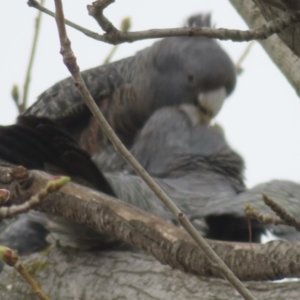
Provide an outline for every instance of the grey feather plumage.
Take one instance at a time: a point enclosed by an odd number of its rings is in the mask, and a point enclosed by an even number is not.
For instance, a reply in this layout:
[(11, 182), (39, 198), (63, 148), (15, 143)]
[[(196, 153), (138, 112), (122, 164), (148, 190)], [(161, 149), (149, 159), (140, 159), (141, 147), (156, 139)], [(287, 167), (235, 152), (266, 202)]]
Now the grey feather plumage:
[[(242, 158), (230, 148), (221, 129), (217, 126), (193, 125), (189, 116), (180, 108), (162, 108), (152, 115), (137, 137), (132, 152), (147, 171), (154, 176), (159, 184), (176, 204), (183, 210), (202, 232), (206, 230), (207, 237), (232, 240), (234, 234), (240, 239), (247, 241), (249, 234), (247, 219), (244, 212), (245, 203), (249, 203), (263, 213), (271, 213), (270, 209), (264, 205), (261, 194), (265, 194), (276, 201), (295, 217), (299, 217), (300, 209), (300, 185), (291, 181), (275, 180), (260, 184), (250, 189), (246, 188), (243, 181), (244, 164)], [(137, 176), (106, 173), (106, 177), (120, 198), (149, 212), (175, 221), (165, 208), (154, 195)], [(296, 233), (295, 229), (286, 226), (264, 225), (252, 222), (254, 238), (256, 241), (260, 233), (267, 229), (284, 238), (299, 239), (300, 235)], [(136, 199), (135, 195), (139, 195)]]
[[(261, 193), (265, 193), (279, 202), (295, 215), (299, 212), (300, 186), (295, 183), (284, 181), (274, 181), (260, 185), (251, 189), (246, 188), (243, 179), (244, 164), (242, 158), (230, 148), (220, 127), (206, 125), (202, 118), (205, 113), (197, 103), (197, 96), (224, 87), (228, 96), (234, 88), (236, 78), (233, 64), (226, 54), (215, 41), (204, 38), (173, 37), (156, 42), (153, 46), (138, 52), (135, 56), (82, 72), (90, 91), (106, 117), (120, 136), (140, 162), (171, 198), (187, 215), (202, 233), (209, 237), (219, 239), (249, 241), (249, 231), (243, 209), (246, 202), (258, 207), (263, 212), (269, 212), (261, 200)], [(25, 114), (48, 117), (62, 124), (73, 137), (88, 150), (92, 150), (90, 145), (97, 146), (104, 139), (98, 127), (83, 104), (71, 77), (58, 83), (43, 93), (38, 100)], [(152, 214), (175, 223), (175, 219), (142, 181), (124, 162), (117, 154), (112, 154), (112, 147), (106, 146), (92, 157), (110, 184), (118, 198), (141, 208)], [(63, 221), (40, 218), (32, 213), (18, 220), (20, 227), (25, 228), (26, 220), (33, 229), (35, 223), (64, 234), (78, 244), (87, 233), (86, 228), (80, 230), (80, 226), (65, 226)], [(298, 238), (293, 229), (281, 226), (277, 227), (259, 225), (255, 223), (253, 231), (257, 242), (259, 234), (269, 228), (279, 235)], [(189, 26), (207, 26), (211, 23), (207, 17), (193, 16), (188, 21)], [(99, 234), (89, 230), (89, 238), (84, 244), (94, 246), (99, 240)], [(9, 229), (16, 222), (5, 229), (0, 240), (15, 241), (15, 235), (8, 235)], [(5, 150), (0, 147), (6, 155), (11, 154), (11, 147)], [(25, 152), (18, 160), (27, 159)], [(26, 230), (18, 233), (24, 238)], [(96, 134), (95, 141), (89, 140)], [(89, 178), (95, 177), (92, 171)], [(55, 157), (54, 162), (61, 162)], [(26, 163), (32, 161), (31, 156)], [(28, 251), (25, 244), (23, 250)], [(43, 160), (40, 165), (44, 167)]]
[[(150, 118), (136, 138), (131, 151), (143, 166), (155, 179), (160, 186), (183, 211), (192, 216), (191, 212), (202, 211), (209, 202), (220, 197), (235, 198), (237, 194), (242, 193), (246, 189), (243, 180), (244, 163), (241, 157), (229, 147), (222, 130), (219, 126), (208, 126), (200, 123), (194, 124), (185, 107), (167, 107), (156, 111)], [(175, 219), (142, 181), (138, 176), (133, 175), (133, 171), (128, 169), (127, 174), (112, 173), (104, 173), (120, 200), (126, 201), (162, 218), (171, 220), (176, 223)], [(195, 217), (197, 229), (204, 233), (209, 231), (202, 215), (202, 219)], [(196, 114), (198, 108), (193, 107)], [(227, 238), (230, 239), (228, 232)]]
[[(295, 214), (299, 211), (300, 185), (285, 181), (272, 181), (247, 190), (243, 181), (243, 174), (244, 166), (242, 158), (230, 148), (220, 127), (195, 124), (194, 119), (185, 107), (170, 107), (158, 110), (153, 114), (136, 138), (132, 150), (145, 168), (150, 172), (161, 187), (191, 220), (199, 231), (208, 237), (218, 239), (230, 240), (249, 241), (249, 230), (247, 220), (243, 212), (245, 202), (249, 203), (258, 208), (263, 212), (270, 211), (262, 203), (261, 194), (265, 193), (284, 205), (287, 209)], [(119, 199), (139, 207), (150, 213), (176, 224), (176, 220), (139, 177), (133, 174), (131, 168), (121, 172), (109, 172), (103, 173)], [(84, 228), (65, 226), (67, 224), (59, 219), (58, 226), (52, 226), (58, 222), (50, 219), (44, 226), (51, 230), (57, 231), (51, 234), (60, 239), (63, 235), (76, 244), (94, 247), (99, 241), (100, 236), (95, 231), (88, 231)], [(298, 237), (294, 229), (280, 226), (275, 228), (277, 234), (282, 236), (297, 239)], [(258, 241), (260, 234), (265, 230), (273, 227), (258, 224), (254, 222), (252, 230), (254, 241)], [(36, 218), (28, 215), (28, 223), (36, 222)], [(111, 242), (111, 238), (102, 236), (100, 243), (104, 241)], [(12, 241), (12, 237), (5, 235), (6, 242)], [(194, 107), (196, 113), (198, 108)]]
[[(197, 104), (197, 98), (199, 94), (217, 90), (224, 87), (228, 96), (235, 87), (236, 77), (234, 65), (228, 56), (216, 41), (203, 37), (173, 37), (163, 39), (155, 43), (150, 47), (138, 52), (135, 56), (127, 58), (105, 65), (81, 72), (85, 82), (96, 102), (112, 126), (123, 140), (129, 147), (136, 133), (143, 125), (149, 116), (158, 108), (171, 105), (179, 105), (183, 103)], [(98, 126), (92, 119), (89, 112), (83, 103), (80, 96), (75, 87), (72, 78), (68, 78), (57, 83), (38, 97), (38, 101), (31, 106), (24, 114), (42, 117), (47, 117), (61, 122), (74, 137), (88, 150), (95, 150), (95, 141), (87, 140), (86, 134), (91, 132), (99, 134), (96, 144), (101, 143), (104, 139)], [(202, 15), (195, 15), (188, 20), (188, 26), (210, 26), (210, 16)], [(215, 115), (209, 115), (209, 119)]]

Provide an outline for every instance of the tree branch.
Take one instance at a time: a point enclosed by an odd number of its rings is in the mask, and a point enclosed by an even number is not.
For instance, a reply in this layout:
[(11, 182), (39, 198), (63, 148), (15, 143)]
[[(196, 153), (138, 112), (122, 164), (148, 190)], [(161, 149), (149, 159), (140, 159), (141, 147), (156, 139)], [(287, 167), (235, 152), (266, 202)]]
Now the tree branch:
[[(61, 188), (59, 192), (47, 195), (36, 209), (47, 214), (58, 216), (66, 220), (91, 227), (98, 232), (106, 234), (137, 248), (145, 251), (153, 256), (163, 264), (167, 264), (174, 268), (186, 271), (197, 275), (213, 277), (220, 277), (220, 273), (210, 262), (206, 256), (193, 241), (186, 231), (148, 213), (136, 207), (86, 187), (71, 182)], [(300, 242), (273, 241), (265, 244), (232, 243), (207, 240), (209, 244), (241, 280), (273, 280), (300, 276)], [(47, 183), (52, 176), (40, 171), (29, 171), (28, 183), (25, 178), (20, 185), (21, 178), (17, 179), (13, 177), (13, 168), (0, 166), (0, 188), (10, 190), (10, 203), (17, 204), (22, 203), (35, 194)]]
[(252, 207), (248, 204), (246, 204), (245, 210), (245, 214), (250, 218), (254, 219), (262, 223), (267, 224), (282, 225), (286, 225), (290, 226), (294, 228), (298, 231), (300, 231), (300, 221), (289, 213), (280, 205), (275, 201), (266, 195), (262, 194), (264, 203), (277, 215), (274, 215), (261, 213), (257, 210)]
[[(152, 178), (127, 149), (122, 143), (102, 114), (87, 88), (82, 78), (79, 67), (76, 63), (76, 59), (71, 48), (71, 43), (67, 36), (65, 27), (63, 10), (61, 0), (54, 0), (56, 11), (55, 17), (57, 24), (61, 48), (61, 52), (63, 59), (73, 78), (76, 86), (84, 101), (89, 108), (105, 134), (113, 144), (116, 150), (133, 168), (136, 172), (163, 203), (173, 214), (207, 256), (216, 269), (226, 278), (245, 299), (254, 299), (251, 294), (238, 279), (234, 274), (210, 247), (193, 226), (182, 211), (177, 207), (167, 195)], [(111, 3), (109, 1), (105, 3)]]
[(35, 295), (35, 296), (41, 300), (50, 300), (39, 286), (37, 283), (30, 274), (29, 274), (20, 261), (19, 258), (18, 254), (10, 249), (4, 246), (0, 246), (0, 259), (7, 265), (14, 268), (23, 278), (28, 284), (31, 288)]
[(255, 43), (255, 41), (250, 41), (252, 42), (248, 43), (245, 49), (242, 54), (236, 62), (235, 64), (235, 68), (238, 75), (240, 75), (243, 71), (242, 64), (248, 55), (249, 55), (250, 51)]
[[(217, 29), (213, 28), (190, 28), (188, 27), (184, 28), (162, 29), (152, 29), (144, 31), (130, 32), (124, 32), (115, 28), (110, 21), (106, 19), (103, 15), (99, 18), (98, 14), (93, 12), (94, 8), (92, 9), (89, 5), (88, 9), (91, 15), (96, 17), (98, 23), (102, 28), (106, 33), (102, 35), (80, 26), (68, 20), (64, 20), (65, 24), (96, 40), (115, 45), (127, 42), (132, 42), (147, 39), (160, 38), (176, 36), (201, 36), (223, 40), (241, 41), (260, 40), (266, 39), (270, 36), (283, 30), (299, 20), (298, 16), (293, 15), (286, 13), (281, 17), (259, 26), (257, 29), (244, 31), (240, 30), (232, 30), (221, 28)], [(28, 0), (28, 5), (37, 9), (55, 18), (55, 14), (51, 11), (43, 7), (35, 0)], [(95, 6), (98, 3), (97, 0)]]
[[(70, 181), (70, 178), (65, 176), (55, 176), (48, 181), (45, 186), (39, 190), (37, 194), (31, 196), (29, 200), (21, 204), (8, 206), (9, 207), (0, 207), (0, 219), (11, 218), (17, 215), (28, 211), (39, 205), (43, 198), (50, 193), (57, 191), (65, 184)], [(18, 174), (28, 175), (28, 171), (22, 167), (17, 167), (12, 170), (12, 175), (17, 173)], [(14, 177), (16, 180), (17, 178), (15, 175)], [(7, 192), (8, 196), (9, 194), (8, 190)], [(26, 180), (26, 177), (23, 178)], [(7, 202), (8, 198), (7, 200), (4, 202)]]
[(96, 20), (99, 25), (107, 34), (118, 35), (119, 31), (103, 14), (103, 10), (112, 3), (115, 1), (113, 0), (99, 0), (101, 1), (96, 1), (91, 5), (87, 5), (87, 9), (90, 16), (91, 15)]

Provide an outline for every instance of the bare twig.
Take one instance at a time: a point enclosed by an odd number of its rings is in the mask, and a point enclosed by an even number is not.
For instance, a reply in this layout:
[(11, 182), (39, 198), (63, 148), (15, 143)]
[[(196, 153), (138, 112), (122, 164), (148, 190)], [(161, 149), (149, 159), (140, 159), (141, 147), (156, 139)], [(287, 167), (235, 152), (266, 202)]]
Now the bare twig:
[(250, 52), (251, 49), (255, 43), (255, 41), (250, 41), (252, 42), (248, 43), (242, 54), (235, 64), (235, 68), (238, 75), (240, 75), (243, 71), (243, 70), (242, 66), (241, 66), (243, 62)]
[(269, 197), (267, 195), (263, 194), (263, 200), (267, 206), (269, 206), (284, 223), (285, 224), (295, 228), (296, 230), (300, 231), (300, 221), (298, 220), (287, 212), (286, 210), (273, 200)]
[(115, 148), (134, 169), (164, 204), (174, 215), (191, 236), (197, 244), (209, 258), (214, 266), (237, 290), (245, 299), (254, 299), (252, 295), (242, 283), (238, 279), (234, 274), (211, 248), (207, 242), (202, 238), (186, 217), (164, 192), (132, 155), (121, 142), (102, 114), (88, 90), (83, 80), (78, 66), (76, 63), (76, 59), (71, 48), (71, 43), (67, 36), (64, 19), (62, 4), (60, 0), (55, 0), (56, 14), (55, 16), (57, 24), (61, 47), (61, 53), (63, 57), (63, 60), (73, 77), (77, 88), (86, 104), (90, 109), (96, 119), (99, 123), (103, 131), (113, 144)]
[(252, 207), (248, 204), (245, 205), (245, 212), (247, 216), (260, 222), (266, 224), (283, 225), (287, 225), (293, 227), (298, 231), (300, 231), (300, 223), (299, 219), (296, 218), (289, 214), (286, 210), (273, 200), (269, 197), (263, 193), (262, 197), (265, 204), (273, 210), (276, 214), (277, 215), (265, 214), (261, 213), (257, 210)]
[[(70, 178), (65, 176), (56, 176), (49, 180), (45, 187), (39, 190), (37, 194), (32, 196), (29, 200), (23, 203), (18, 205), (14, 205), (7, 207), (1, 207), (0, 210), (0, 216), (2, 219), (5, 218), (10, 218), (18, 214), (20, 214), (26, 212), (40, 204), (43, 198), (44, 198), (50, 193), (57, 191), (63, 186), (70, 181)], [(8, 195), (9, 197), (9, 192)]]
[(15, 83), (12, 87), (11, 92), (11, 96), (18, 110), (19, 113), (20, 111), (20, 99), (19, 86), (16, 84)]
[(104, 59), (103, 64), (107, 64), (111, 62), (111, 60), (115, 53), (118, 47), (118, 45), (116, 45), (112, 46), (112, 47), (106, 58)]
[(252, 207), (251, 205), (247, 204), (245, 206), (245, 214), (250, 218), (256, 220), (261, 223), (265, 224), (284, 225), (285, 225), (285, 222), (277, 216), (269, 214), (264, 214)]
[(0, 259), (6, 264), (12, 267), (25, 279), (32, 289), (37, 298), (41, 299), (42, 300), (50, 300), (44, 293), (36, 282), (27, 271), (20, 262), (17, 253), (10, 249), (10, 248), (3, 246), (0, 245)]
[(92, 3), (94, 4), (91, 5), (87, 5), (87, 8), (90, 16), (94, 17), (94, 18), (102, 29), (108, 34), (116, 35), (119, 32), (117, 28), (115, 28), (113, 24), (103, 15), (103, 10), (109, 5), (115, 1), (113, 0), (99, 0)]
[[(121, 22), (121, 29), (123, 32), (127, 32), (130, 29), (131, 25), (131, 18), (129, 17), (125, 17)], [(103, 62), (103, 64), (106, 64), (110, 62), (118, 47), (118, 45), (114, 45), (107, 56)]]
[[(27, 107), (27, 102), (29, 87), (30, 82), (31, 78), (31, 72), (35, 56), (40, 28), (41, 21), (42, 15), (41, 11), (40, 11), (37, 16), (35, 20), (35, 28), (33, 41), (28, 65), (25, 79), (23, 88), (23, 92), (22, 103), (18, 103), (18, 107), (19, 113), (21, 113), (25, 111)], [(41, 6), (43, 6), (45, 1), (46, 0), (41, 0)]]
[[(267, 23), (256, 29), (244, 31), (240, 30), (232, 30), (221, 28), (217, 29), (213, 28), (187, 28), (159, 29), (153, 29), (144, 31), (130, 32), (124, 32), (117, 30), (111, 30), (111, 32), (102, 35), (80, 26), (68, 20), (65, 20), (65, 24), (71, 27), (96, 40), (115, 45), (127, 42), (132, 42), (147, 39), (168, 37), (177, 36), (203, 36), (211, 38), (216, 38), (222, 40), (242, 41), (259, 40), (265, 39), (272, 35), (281, 31), (289, 26), (293, 23), (298, 22), (298, 16), (286, 13), (282, 18), (278, 18)], [(37, 9), (53, 17), (56, 15), (53, 12), (43, 7), (36, 0), (29, 0), (28, 5)], [(107, 23), (104, 28), (106, 28)], [(112, 28), (108, 26), (108, 28)]]

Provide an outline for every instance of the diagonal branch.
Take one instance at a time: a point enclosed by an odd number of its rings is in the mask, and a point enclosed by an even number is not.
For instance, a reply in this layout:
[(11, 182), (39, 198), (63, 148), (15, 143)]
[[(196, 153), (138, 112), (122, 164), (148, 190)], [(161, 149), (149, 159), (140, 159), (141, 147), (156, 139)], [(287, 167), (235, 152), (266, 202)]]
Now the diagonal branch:
[(55, 17), (56, 19), (61, 47), (61, 53), (63, 57), (63, 60), (73, 77), (76, 86), (84, 101), (100, 125), (103, 131), (113, 144), (116, 150), (133, 168), (136, 172), (145, 182), (149, 187), (164, 204), (173, 214), (187, 231), (196, 243), (207, 256), (213, 265), (235, 288), (245, 299), (254, 299), (252, 295), (238, 279), (234, 274), (211, 248), (204, 238), (203, 239), (184, 214), (172, 201), (139, 163), (126, 148), (114, 132), (97, 106), (97, 105), (89, 92), (82, 78), (79, 67), (76, 63), (76, 59), (71, 48), (71, 43), (67, 36), (64, 20), (64, 15), (61, 0), (55, 0), (56, 13)]

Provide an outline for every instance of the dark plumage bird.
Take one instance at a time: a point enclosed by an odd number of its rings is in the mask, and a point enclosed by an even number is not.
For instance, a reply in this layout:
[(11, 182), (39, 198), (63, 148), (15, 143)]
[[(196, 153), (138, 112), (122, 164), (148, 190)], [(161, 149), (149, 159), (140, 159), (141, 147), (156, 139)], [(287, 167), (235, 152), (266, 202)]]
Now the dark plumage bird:
[[(243, 180), (244, 163), (241, 157), (229, 147), (222, 130), (219, 126), (208, 126), (200, 122), (201, 116), (197, 107), (183, 105), (178, 107), (167, 107), (159, 109), (151, 116), (135, 139), (131, 151), (171, 198), (188, 216), (199, 231), (209, 238), (233, 241), (249, 241), (249, 232), (248, 221), (243, 212), (245, 201), (259, 208), (261, 212), (269, 212), (261, 200), (261, 194), (265, 193), (283, 205), (293, 216), (299, 213), (300, 185), (286, 181), (273, 181), (259, 185), (249, 190), (245, 186)], [(46, 168), (50, 164), (52, 170), (69, 170), (64, 158), (72, 148), (73, 156), (87, 162), (84, 172), (80, 172), (83, 164), (73, 164), (73, 174), (81, 176), (100, 190), (108, 183), (108, 189), (121, 200), (137, 206), (154, 215), (176, 223), (174, 218), (138, 176), (134, 175), (130, 168), (125, 172), (114, 173), (108, 172), (96, 174), (97, 170), (87, 153), (80, 149), (72, 139), (57, 126), (48, 121), (37, 122), (33, 117), (28, 121), (23, 117), (18, 125), (0, 128), (0, 158), (12, 163), (24, 163), (26, 167)], [(45, 238), (45, 229), (49, 229), (49, 223), (54, 223), (43, 215), (22, 215), (17, 221), (9, 225), (1, 234), (0, 243), (8, 246), (12, 245), (24, 253), (35, 250), (43, 244), (38, 237)], [(80, 245), (81, 241), (87, 247), (94, 247), (101, 238), (97, 233), (80, 226), (68, 226), (60, 220), (58, 238), (64, 233), (72, 241)], [(260, 235), (267, 229), (275, 229), (275, 234), (293, 239), (299, 239), (299, 235), (291, 228), (283, 226), (276, 227), (252, 222), (252, 241), (259, 241)], [(61, 147), (56, 141), (62, 139), (69, 147)], [(92, 176), (100, 177), (99, 183), (89, 180)], [(30, 151), (30, 147), (38, 149), (39, 156)], [(41, 139), (40, 134), (45, 135), (46, 130), (50, 139)], [(36, 133), (28, 135), (23, 133), (31, 130)], [(9, 157), (8, 153), (13, 147), (14, 151)], [(26, 225), (31, 230), (25, 231)], [(31, 244), (27, 243), (30, 237)]]
[[(80, 148), (74, 140), (66, 133), (62, 127), (47, 119), (30, 116), (20, 116), (16, 125), (8, 126), (0, 126), (0, 165), (22, 165), (30, 169), (43, 170), (53, 174), (65, 174), (71, 177), (75, 182), (86, 185), (112, 196), (116, 196), (110, 185), (100, 170), (96, 167), (88, 153)], [(73, 223), (67, 223), (59, 218), (48, 217), (41, 213), (32, 211), (28, 213), (20, 215), (12, 221), (0, 220), (0, 243), (18, 251), (22, 255), (41, 250), (49, 245), (46, 239), (50, 231), (63, 231), (63, 235), (69, 235), (74, 243), (82, 245), (86, 242), (85, 235), (97, 236), (89, 243), (88, 248), (93, 246), (101, 241), (101, 235), (92, 230)], [(81, 241), (84, 236), (84, 242)]]
[[(135, 140), (132, 151), (145, 168), (153, 175), (159, 184), (179, 207), (188, 214), (203, 209), (210, 200), (223, 196), (234, 198), (236, 194), (245, 190), (242, 176), (243, 168), (243, 161), (228, 145), (219, 126), (208, 126), (200, 123), (201, 115), (195, 106), (183, 105), (179, 107), (167, 107), (156, 111), (147, 122)], [(97, 175), (88, 154), (79, 148), (74, 141), (56, 125), (46, 119), (39, 120), (33, 117), (20, 117), (18, 125), (0, 128), (0, 157), (12, 163), (19, 164), (23, 161), (25, 166), (29, 168), (47, 169), (51, 171), (66, 172), (83, 177), (86, 182), (92, 182), (96, 188), (103, 191), (103, 185), (107, 190), (111, 189), (118, 198), (166, 220), (176, 222), (174, 218), (138, 176), (132, 174), (128, 167), (128, 173), (104, 173), (104, 180), (101, 172)], [(40, 231), (36, 224), (49, 229), (49, 223), (54, 223), (44, 217), (32, 213), (17, 220), (21, 227), (18, 245), (16, 245), (16, 232), (18, 227), (15, 222), (7, 228), (2, 235), (0, 242), (8, 246), (13, 245), (22, 253), (28, 252), (33, 246), (28, 247), (28, 238), (24, 238), (26, 232), (24, 223), (28, 222), (28, 227), (35, 229), (43, 237), (46, 231)], [(70, 226), (58, 226), (60, 233), (70, 235), (70, 240), (80, 241), (88, 235), (90, 244), (95, 246), (95, 240), (99, 242), (99, 236), (92, 231), (88, 234), (85, 229), (70, 230)], [(223, 238), (231, 240), (242, 239), (231, 229)], [(207, 231), (207, 225), (198, 218), (196, 224), (198, 229), (203, 232)], [(71, 151), (73, 159), (71, 163), (73, 169), (68, 169), (70, 160), (66, 159)], [(78, 160), (87, 162), (83, 170), (81, 164), (73, 164)], [(36, 246), (36, 240), (30, 229), (28, 233)], [(9, 149), (16, 149), (11, 155)], [(243, 239), (247, 239), (247, 232)], [(37, 148), (39, 153), (34, 153)], [(85, 247), (89, 244), (85, 241)], [(84, 235), (80, 236), (83, 231)]]
[[(183, 211), (193, 211), (202, 207), (212, 198), (216, 198), (219, 194), (234, 195), (244, 189), (241, 173), (243, 168), (243, 162), (239, 156), (228, 147), (222, 131), (219, 127), (210, 127), (200, 123), (201, 115), (196, 107), (183, 106), (179, 107), (168, 107), (157, 110), (149, 120), (135, 140), (132, 151), (144, 166), (156, 179), (159, 184)], [(59, 126), (49, 120), (23, 116), (18, 119), (18, 125), (0, 127), (0, 157), (3, 161), (15, 164), (23, 164), (25, 167), (46, 170), (53, 173), (67, 173), (84, 179), (83, 183), (91, 184), (99, 190), (116, 196), (126, 202), (139, 207), (148, 212), (167, 220), (175, 222), (174, 218), (138, 176), (132, 174), (128, 167), (129, 174), (124, 173), (101, 173), (93, 164), (89, 155), (78, 147), (73, 139), (69, 137)], [(50, 230), (56, 230), (59, 240), (64, 234), (74, 244), (83, 244), (87, 247), (92, 247), (104, 240), (98, 234), (81, 226), (72, 224), (69, 226), (61, 220), (57, 223), (42, 214), (31, 212), (29, 214), (20, 216), (17, 220), (6, 227), (0, 236), (0, 243), (17, 249), (21, 255), (36, 250), (47, 245), (45, 238)], [(197, 219), (198, 229), (202, 231), (206, 230), (206, 225)], [(226, 159), (222, 160), (223, 155)]]
[[(127, 146), (173, 200), (196, 224), (197, 228), (212, 238), (248, 241), (248, 225), (242, 211), (245, 199), (261, 203), (259, 192), (264, 188), (255, 188), (247, 191), (243, 181), (243, 159), (229, 147), (221, 129), (216, 126), (208, 126), (210, 120), (219, 112), (225, 99), (234, 89), (236, 77), (233, 63), (216, 41), (201, 37), (175, 37), (161, 40), (133, 56), (119, 61), (82, 72), (85, 81), (94, 98), (110, 123)], [(41, 94), (36, 103), (25, 112), (25, 116), (20, 118), (17, 125), (0, 128), (0, 157), (3, 161), (15, 164), (21, 164), (31, 169), (41, 169), (54, 173), (67, 173), (108, 194), (113, 195), (160, 217), (176, 222), (170, 214), (138, 176), (134, 175), (131, 169), (127, 167), (127, 174), (113, 171), (126, 169), (119, 157), (110, 153), (104, 158), (99, 152), (105, 140), (97, 124), (86, 107), (77, 91), (71, 78), (67, 78)], [(43, 216), (34, 217), (21, 216), (18, 221), (23, 230), (19, 230), (19, 236), (23, 237), (22, 252), (28, 251), (24, 230), (26, 222), (33, 231), (26, 231), (34, 238), (35, 223), (46, 229), (48, 220)], [(295, 199), (300, 199), (296, 184), (286, 183), (281, 181), (277, 184), (268, 184), (272, 192), (280, 185), (280, 192), (289, 190)], [(187, 26), (210, 26), (210, 15), (197, 15), (188, 19)], [(7, 228), (0, 241), (16, 241), (17, 229), (11, 230)], [(264, 227), (255, 224), (253, 240), (257, 240)], [(97, 153), (94, 157), (97, 167), (86, 152), (79, 147), (76, 142), (92, 153)], [(289, 202), (288, 194), (282, 194), (280, 200)], [(47, 119), (37, 120), (31, 115), (54, 120), (55, 124)]]
[(62, 174), (67, 174), (75, 179), (80, 178), (84, 179), (86, 184), (114, 197), (115, 195), (106, 179), (99, 169), (93, 163), (88, 153), (80, 148), (74, 140), (65, 132), (63, 128), (50, 120), (43, 118), (38, 118), (31, 116), (19, 116), (16, 125), (6, 126), (0, 126), (0, 160), (9, 162), (15, 165), (23, 165), (30, 169), (44, 170), (51, 173)]
[[(231, 149), (226, 140), (223, 131), (218, 125), (210, 126), (200, 123), (201, 118), (197, 107), (188, 105), (182, 105), (178, 107), (167, 107), (156, 111), (150, 118), (137, 136), (131, 151), (147, 171), (151, 174), (170, 197), (188, 216), (193, 219), (196, 227), (205, 235), (211, 238), (235, 241), (249, 241), (249, 235), (247, 219), (245, 216), (235, 219), (236, 223), (229, 222), (217, 232), (213, 232), (206, 222), (206, 216), (203, 212), (210, 201), (221, 198), (234, 199), (240, 194), (245, 192), (246, 188), (243, 179), (244, 164), (243, 160), (236, 152)], [(130, 179), (137, 190), (138, 188), (139, 199), (147, 199), (148, 205), (157, 206), (150, 212), (161, 209), (168, 214), (168, 219), (176, 223), (174, 217), (169, 214), (164, 206), (160, 205), (152, 194), (139, 179), (133, 175), (127, 178), (127, 186)], [(117, 194), (123, 195), (124, 200), (125, 195), (124, 186), (115, 179), (117, 175), (106, 175)], [(253, 226), (253, 240), (258, 241), (261, 234), (265, 229), (256, 222)], [(142, 207), (148, 211), (150, 207)], [(139, 203), (132, 203), (139, 206)]]
[[(197, 226), (197, 219), (203, 227), (197, 227), (205, 233), (206, 237), (222, 240), (249, 241), (249, 224), (244, 212), (245, 204), (250, 204), (261, 212), (275, 214), (263, 203), (262, 194), (266, 194), (288, 211), (293, 216), (299, 219), (300, 211), (300, 184), (291, 181), (275, 180), (258, 185), (248, 190), (243, 181), (244, 162), (242, 158), (230, 148), (220, 127), (203, 125), (199, 120), (198, 110), (195, 106), (181, 105), (180, 107), (162, 108), (152, 115), (138, 135), (131, 151), (147, 171), (154, 176), (167, 193)], [(300, 234), (293, 228), (287, 226), (263, 225), (251, 220), (252, 226), (253, 241), (259, 241), (261, 233), (268, 229), (278, 236), (287, 239), (300, 239)]]
[[(207, 123), (220, 111), (225, 98), (234, 90), (236, 79), (235, 69), (231, 60), (218, 43), (214, 40), (203, 37), (173, 37), (163, 39), (155, 43), (150, 47), (140, 51), (134, 56), (81, 72), (82, 76), (97, 104), (124, 143), (130, 148), (136, 133), (155, 110), (165, 106), (179, 105), (183, 103), (198, 105), (201, 116), (201, 122)], [(98, 151), (105, 140), (98, 125), (83, 102), (75, 86), (72, 78), (68, 78), (57, 83), (39, 96), (37, 101), (26, 111), (24, 115), (33, 115), (59, 121), (80, 144), (83, 148), (93, 153)], [(189, 18), (186, 26), (210, 27), (210, 15), (197, 15)]]

